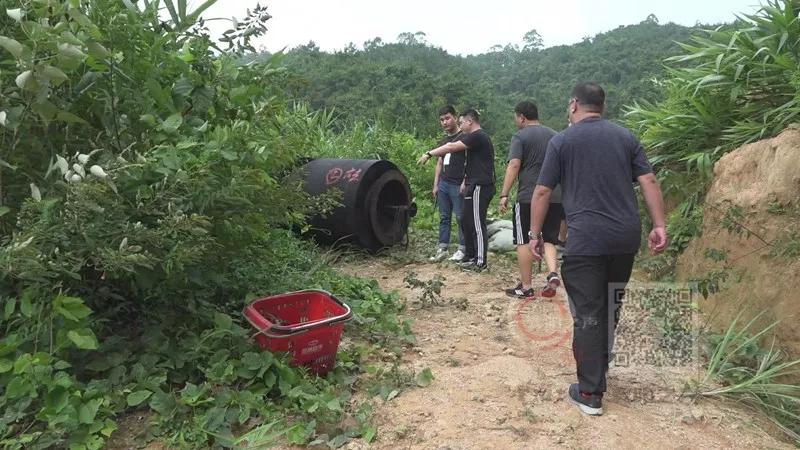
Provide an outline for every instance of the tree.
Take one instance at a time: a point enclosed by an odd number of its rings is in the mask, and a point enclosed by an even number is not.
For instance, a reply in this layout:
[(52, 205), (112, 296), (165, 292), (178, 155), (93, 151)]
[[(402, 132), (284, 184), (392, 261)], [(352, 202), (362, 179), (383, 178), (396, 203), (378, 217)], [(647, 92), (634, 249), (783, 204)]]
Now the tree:
[(526, 33), (523, 38), (523, 50), (528, 51), (537, 51), (543, 49), (543, 40), (541, 36), (536, 29), (532, 29)]
[(381, 38), (379, 37), (375, 37), (374, 39), (368, 40), (363, 43), (363, 46), (365, 50), (369, 51), (380, 47), (384, 44)]
[(426, 45), (426, 33), (419, 31), (414, 33), (406, 32), (400, 33), (398, 36), (397, 41), (399, 44), (410, 45)]

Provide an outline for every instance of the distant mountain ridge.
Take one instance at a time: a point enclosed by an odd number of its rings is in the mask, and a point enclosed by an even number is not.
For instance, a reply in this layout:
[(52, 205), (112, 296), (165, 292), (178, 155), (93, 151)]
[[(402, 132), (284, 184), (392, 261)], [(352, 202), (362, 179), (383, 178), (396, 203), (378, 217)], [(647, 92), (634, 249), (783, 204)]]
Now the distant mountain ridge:
[(459, 109), (469, 106), (478, 107), (484, 117), (484, 127), (500, 139), (506, 139), (513, 133), (512, 110), (517, 101), (530, 98), (537, 103), (543, 123), (557, 129), (566, 127), (566, 105), (570, 89), (579, 81), (598, 81), (607, 91), (607, 117), (617, 119), (623, 106), (637, 100), (659, 100), (663, 94), (651, 80), (664, 74), (663, 59), (680, 51), (676, 42), (687, 42), (695, 29), (671, 23), (662, 25), (651, 15), (647, 20), (635, 25), (622, 26), (572, 45), (530, 50), (522, 50), (512, 44), (483, 54), (461, 57), (429, 45), (419, 35), (404, 32), (396, 43), (384, 43), (379, 38), (365, 42), (362, 49), (351, 45), (344, 50), (331, 53), (321, 51), (313, 42), (288, 51), (283, 61), (290, 73), (286, 88), (295, 100), (307, 102), (314, 109), (335, 109), (341, 123), (356, 121), (378, 122), (426, 137), (437, 134), (436, 110), (442, 105), (453, 104)]

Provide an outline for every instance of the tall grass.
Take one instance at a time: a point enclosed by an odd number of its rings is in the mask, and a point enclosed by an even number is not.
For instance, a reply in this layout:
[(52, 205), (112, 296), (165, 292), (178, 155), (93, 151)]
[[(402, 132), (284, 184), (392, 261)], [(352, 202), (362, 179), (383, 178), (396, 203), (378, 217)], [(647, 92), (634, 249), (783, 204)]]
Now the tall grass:
[(798, 15), (800, 4), (797, 0), (770, 0), (755, 13), (741, 15), (735, 24), (705, 31), (688, 43), (680, 44), (685, 53), (667, 59), (668, 77), (660, 82), (666, 89), (667, 99), (659, 104), (635, 103), (626, 110), (626, 123), (638, 131), (644, 145), (650, 150), (653, 162), (665, 168), (685, 173), (693, 173), (696, 178), (709, 178), (714, 162), (727, 152), (741, 145), (778, 134), (800, 116), (800, 52), (800, 21)]
[(741, 311), (724, 333), (710, 338), (710, 355), (706, 373), (697, 390), (698, 395), (707, 397), (720, 396), (735, 400), (762, 412), (796, 444), (800, 446), (800, 385), (791, 383), (800, 375), (800, 360), (787, 360), (785, 352), (775, 348), (774, 341), (765, 349), (759, 345), (779, 322), (773, 322), (751, 335), (756, 330), (755, 325), (763, 317), (763, 312), (757, 315), (744, 325), (740, 326), (742, 315)]

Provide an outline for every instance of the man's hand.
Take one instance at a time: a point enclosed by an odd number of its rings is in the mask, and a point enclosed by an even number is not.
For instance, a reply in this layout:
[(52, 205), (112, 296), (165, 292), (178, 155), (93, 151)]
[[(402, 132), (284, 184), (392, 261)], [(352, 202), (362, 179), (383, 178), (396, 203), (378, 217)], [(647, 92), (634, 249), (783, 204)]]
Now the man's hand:
[(438, 184), (434, 184), (431, 192), (433, 197), (436, 198), (438, 195)]
[(542, 261), (543, 257), (544, 249), (544, 239), (540, 236), (536, 239), (531, 239), (529, 243), (531, 251), (533, 255), (534, 260), (538, 261)]
[(501, 214), (505, 214), (508, 210), (508, 198), (507, 196), (503, 196), (500, 200), (499, 205), (499, 210)]
[(459, 191), (461, 195), (464, 195), (466, 191), (466, 186), (465, 181), (462, 181), (461, 185), (460, 186)]
[(667, 234), (665, 227), (662, 226), (653, 228), (649, 235), (648, 244), (649, 249), (652, 255), (657, 255), (663, 252), (666, 248), (668, 243), (668, 239)]
[(424, 153), (418, 160), (418, 164), (421, 165), (422, 165), (426, 164), (431, 157), (430, 156), (428, 153)]

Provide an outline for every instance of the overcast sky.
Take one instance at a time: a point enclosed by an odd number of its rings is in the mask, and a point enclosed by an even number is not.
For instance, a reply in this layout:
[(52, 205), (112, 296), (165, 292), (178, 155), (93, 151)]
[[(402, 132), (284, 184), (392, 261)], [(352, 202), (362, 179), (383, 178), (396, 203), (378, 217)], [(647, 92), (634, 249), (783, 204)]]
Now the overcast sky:
[[(339, 50), (352, 41), (360, 48), (363, 42), (380, 36), (385, 42), (395, 42), (399, 33), (423, 31), (427, 41), (454, 54), (474, 54), (486, 52), (492, 45), (521, 44), (526, 31), (536, 29), (542, 37), (546, 47), (578, 42), (584, 37), (611, 30), (619, 26), (639, 23), (652, 13), (663, 23), (672, 22), (685, 25), (731, 22), (737, 13), (753, 13), (759, 8), (759, 0), (530, 0), (460, 0), (305, 0), (221, 0), (204, 14), (206, 18), (243, 16), (247, 8), (260, 3), (267, 6), (272, 18), (268, 23), (269, 32), (256, 42), (256, 46), (272, 51), (298, 46), (313, 41), (324, 50)], [(212, 31), (220, 33), (230, 26), (227, 22), (216, 21), (210, 23)], [(190, 5), (200, 4), (202, 0), (189, 0)]]

